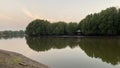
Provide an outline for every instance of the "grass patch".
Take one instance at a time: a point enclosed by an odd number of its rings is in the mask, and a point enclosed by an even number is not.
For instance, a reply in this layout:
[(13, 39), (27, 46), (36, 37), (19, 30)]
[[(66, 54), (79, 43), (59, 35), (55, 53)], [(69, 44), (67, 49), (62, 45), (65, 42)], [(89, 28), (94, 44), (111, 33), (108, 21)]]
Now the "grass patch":
[(19, 64), (21, 62), (21, 58), (17, 57), (15, 57), (11, 59), (10, 64)]

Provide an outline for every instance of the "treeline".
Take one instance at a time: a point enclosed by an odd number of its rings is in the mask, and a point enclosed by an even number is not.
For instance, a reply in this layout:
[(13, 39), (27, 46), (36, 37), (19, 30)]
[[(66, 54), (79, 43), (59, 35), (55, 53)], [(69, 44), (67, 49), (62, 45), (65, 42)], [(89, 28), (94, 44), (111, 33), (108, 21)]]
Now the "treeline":
[(79, 24), (79, 26), (81, 30), (84, 35), (120, 35), (120, 8), (118, 9), (114, 7), (110, 7), (112, 8), (108, 8), (105, 10), (103, 10), (99, 13), (89, 14), (91, 15), (86, 16), (86, 18), (82, 20)]
[(17, 36), (25, 35), (25, 31), (21, 30), (17, 31), (5, 30), (7, 31), (0, 31), (0, 36), (4, 37), (2, 36), (6, 37), (5, 36), (7, 37), (10, 36), (8, 37)]
[(26, 34), (30, 36), (38, 36), (53, 35), (76, 35), (78, 28), (78, 24), (73, 22), (69, 23), (63, 22), (62, 21), (60, 22), (50, 23), (50, 22), (46, 20), (41, 20), (37, 19), (33, 21), (27, 26), (26, 30)]
[(69, 23), (63, 22), (58, 22), (52, 23), (46, 20), (42, 20), (38, 19), (31, 22), (26, 28), (26, 34), (29, 36), (41, 36), (46, 35), (44, 36), (49, 35), (77, 35), (78, 32), (81, 32), (83, 36), (84, 35), (120, 35), (120, 9), (118, 9), (115, 7), (111, 7), (109, 8), (105, 9), (107, 10), (103, 10), (99, 13), (89, 14), (91, 15), (86, 16), (86, 18), (85, 18), (78, 23), (73, 22)]

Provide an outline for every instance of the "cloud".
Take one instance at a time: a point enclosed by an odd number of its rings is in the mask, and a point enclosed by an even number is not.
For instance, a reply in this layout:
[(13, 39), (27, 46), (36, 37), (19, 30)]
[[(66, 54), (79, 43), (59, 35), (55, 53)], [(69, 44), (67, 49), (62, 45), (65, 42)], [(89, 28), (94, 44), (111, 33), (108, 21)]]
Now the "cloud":
[(22, 8), (22, 11), (28, 18), (33, 19), (42, 19), (52, 21), (52, 22), (56, 20), (55, 19), (48, 16), (43, 13), (42, 13), (40, 17), (40, 13), (34, 13), (29, 10), (26, 8)]
[(34, 19), (41, 18), (39, 16), (33, 13), (27, 9), (26, 8), (22, 8), (22, 12), (28, 17), (32, 19)]

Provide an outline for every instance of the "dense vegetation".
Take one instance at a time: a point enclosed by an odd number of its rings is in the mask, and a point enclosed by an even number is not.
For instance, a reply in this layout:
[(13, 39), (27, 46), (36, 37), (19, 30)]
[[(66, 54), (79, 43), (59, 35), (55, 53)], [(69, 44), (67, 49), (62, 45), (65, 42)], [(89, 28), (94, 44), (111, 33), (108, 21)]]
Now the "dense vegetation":
[(16, 37), (14, 36), (20, 36), (25, 34), (26, 33), (22, 30), (16, 31), (12, 31), (8, 30), (10, 31), (7, 30), (5, 31), (0, 31), (0, 37), (14, 37), (12, 36)]
[(99, 13), (91, 14), (87, 16), (86, 17), (86, 18), (82, 20), (79, 24), (79, 28), (80, 27), (83, 34), (86, 35), (120, 35), (120, 9), (114, 8), (116, 7), (112, 7), (110, 8), (105, 9), (107, 10), (103, 10)]
[(82, 20), (81, 20), (79, 24), (73, 22), (69, 23), (63, 22), (50, 23), (49, 21), (45, 20), (40, 20), (38, 19), (33, 21), (27, 26), (26, 30), (26, 34), (29, 36), (36, 36), (51, 35), (77, 35), (77, 31), (79, 30), (81, 31), (83, 35), (120, 35), (120, 9), (118, 9), (114, 7), (110, 7), (110, 8), (105, 9), (107, 10), (103, 10), (99, 13), (91, 14), (87, 16)]
[(53, 35), (75, 35), (78, 29), (78, 24), (76, 23), (70, 22), (72, 23), (67, 23), (60, 21), (61, 22), (50, 23), (50, 22), (46, 20), (41, 20), (37, 19), (33, 21), (27, 26), (26, 30), (26, 34), (30, 36), (38, 36)]

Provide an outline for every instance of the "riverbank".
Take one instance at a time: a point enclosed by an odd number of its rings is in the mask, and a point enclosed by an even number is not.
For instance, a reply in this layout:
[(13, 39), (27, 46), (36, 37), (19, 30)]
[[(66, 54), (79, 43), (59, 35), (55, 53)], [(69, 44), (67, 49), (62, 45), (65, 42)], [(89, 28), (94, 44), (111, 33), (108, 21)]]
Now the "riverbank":
[(0, 68), (50, 68), (48, 66), (37, 62), (26, 57), (20, 54), (13, 52), (2, 50), (0, 48)]
[(113, 36), (107, 35), (109, 36), (103, 36), (105, 35), (101, 36), (102, 35), (96, 36), (91, 36), (79, 35), (73, 35), (69, 36), (71, 35), (66, 35), (58, 36), (54, 35), (56, 36), (25, 36), (27, 39), (27, 37), (38, 38), (50, 38), (48, 37), (57, 38), (88, 38), (86, 37), (91, 38), (89, 37), (94, 38), (100, 38), (98, 37), (102, 38), (100, 37), (104, 38), (102, 37), (106, 38), (104, 37), (109, 38), (115, 37), (120, 38), (120, 36), (119, 35)]

